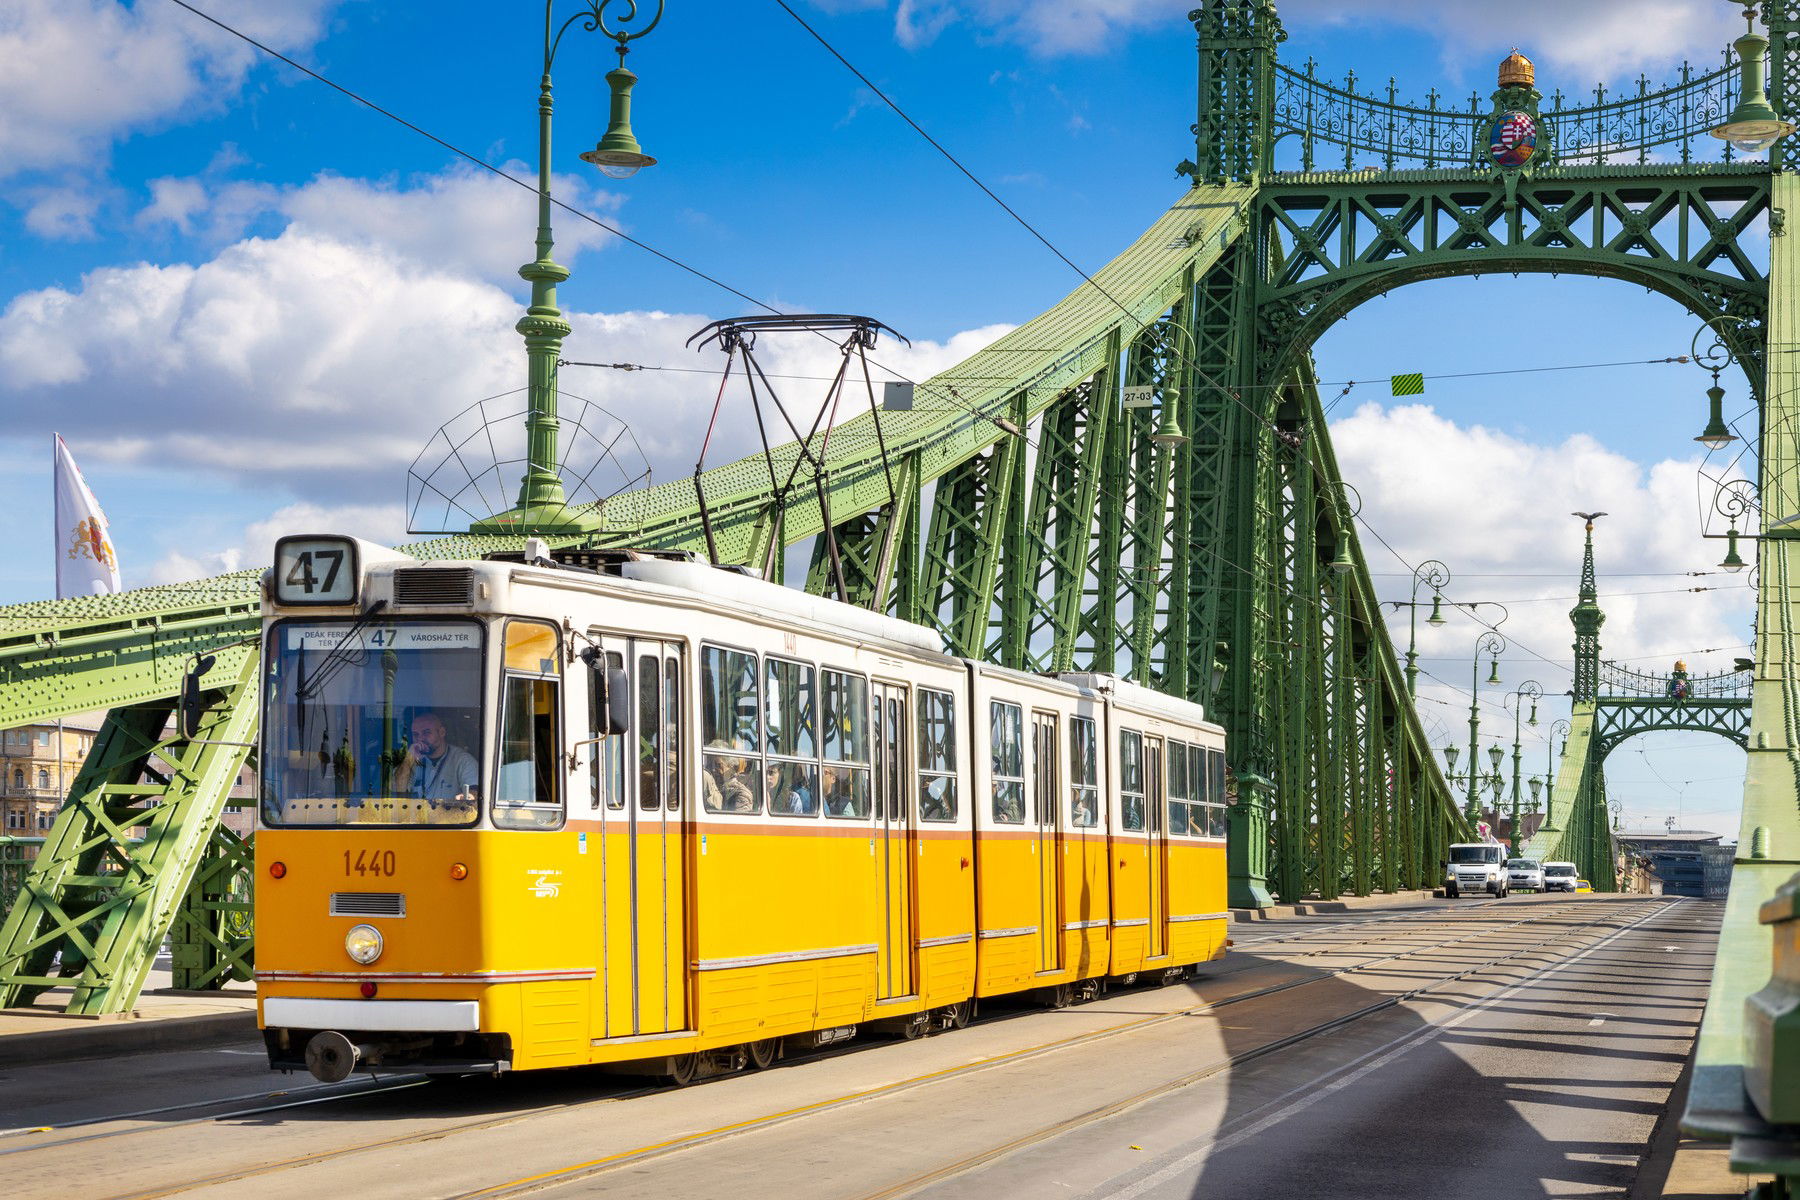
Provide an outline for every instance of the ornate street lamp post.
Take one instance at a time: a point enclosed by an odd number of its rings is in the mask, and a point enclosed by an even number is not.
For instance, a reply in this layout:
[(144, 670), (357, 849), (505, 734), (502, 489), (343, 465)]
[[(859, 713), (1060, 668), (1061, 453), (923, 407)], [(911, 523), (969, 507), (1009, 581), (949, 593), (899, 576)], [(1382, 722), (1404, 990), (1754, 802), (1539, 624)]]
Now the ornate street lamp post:
[(1514, 740), (1512, 746), (1512, 773), (1511, 796), (1512, 814), (1509, 844), (1511, 853), (1516, 857), (1519, 847), (1521, 792), (1521, 731), (1520, 724), (1521, 710), (1526, 699), (1531, 701), (1530, 719), (1527, 723), (1534, 728), (1538, 725), (1537, 700), (1543, 695), (1541, 685), (1533, 680), (1527, 680), (1508, 695), (1515, 719)]
[(1478, 820), (1480, 816), (1478, 792), (1479, 768), (1479, 664), (1482, 655), (1487, 654), (1492, 659), (1488, 684), (1497, 685), (1501, 682), (1498, 675), (1498, 657), (1507, 649), (1507, 642), (1497, 631), (1489, 630), (1478, 639), (1472, 663), (1469, 748), (1470, 766), (1467, 791), (1466, 812), (1471, 820)]
[(640, 148), (630, 126), (630, 96), (637, 77), (623, 66), (629, 42), (650, 32), (663, 16), (664, 0), (656, 0), (655, 9), (641, 25), (638, 0), (622, 0), (622, 13), (613, 24), (606, 15), (614, 0), (581, 0), (576, 12), (559, 26), (554, 21), (555, 0), (546, 0), (544, 11), (544, 50), (539, 92), (539, 153), (538, 222), (535, 259), (518, 270), (531, 285), (531, 301), (526, 313), (515, 326), (525, 341), (528, 361), (527, 461), (516, 508), (472, 525), (471, 533), (576, 533), (596, 530), (600, 519), (592, 513), (570, 511), (560, 476), (557, 366), (564, 338), (572, 331), (557, 305), (556, 286), (569, 278), (569, 270), (553, 261), (551, 139), (553, 103), (551, 69), (563, 36), (578, 22), (585, 32), (599, 32), (614, 40), (621, 64), (606, 76), (611, 92), (610, 127), (595, 148), (579, 156), (614, 178), (624, 178), (656, 162)]
[(1390, 601), (1390, 605), (1396, 609), (1403, 607), (1409, 608), (1409, 646), (1406, 656), (1405, 675), (1409, 696), (1416, 698), (1418, 673), (1416, 643), (1417, 609), (1423, 605), (1418, 598), (1421, 585), (1432, 588), (1431, 613), (1426, 623), (1434, 627), (1440, 627), (1446, 623), (1442, 610), (1443, 598), (1440, 592), (1453, 578), (1446, 565), (1437, 560), (1427, 560), (1414, 569), (1411, 598), (1409, 602)]

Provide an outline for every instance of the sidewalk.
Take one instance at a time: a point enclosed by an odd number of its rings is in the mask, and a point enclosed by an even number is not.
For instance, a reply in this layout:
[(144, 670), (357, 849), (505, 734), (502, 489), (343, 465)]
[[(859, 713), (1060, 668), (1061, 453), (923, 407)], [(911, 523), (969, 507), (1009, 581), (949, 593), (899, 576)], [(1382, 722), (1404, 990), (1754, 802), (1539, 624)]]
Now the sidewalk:
[(244, 982), (217, 992), (177, 992), (167, 989), (168, 971), (154, 971), (133, 1012), (107, 1017), (70, 1016), (62, 1012), (70, 989), (54, 989), (41, 995), (32, 1007), (0, 1009), (0, 1068), (210, 1046), (257, 1039), (254, 986)]

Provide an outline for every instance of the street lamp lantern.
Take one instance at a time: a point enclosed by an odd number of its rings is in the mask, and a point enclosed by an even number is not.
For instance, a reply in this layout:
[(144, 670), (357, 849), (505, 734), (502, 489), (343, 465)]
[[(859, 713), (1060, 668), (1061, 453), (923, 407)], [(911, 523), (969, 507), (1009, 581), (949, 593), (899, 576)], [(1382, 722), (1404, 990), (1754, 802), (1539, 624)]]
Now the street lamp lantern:
[(1728, 530), (1728, 549), (1726, 557), (1719, 564), (1721, 568), (1729, 572), (1735, 573), (1743, 570), (1747, 565), (1739, 554), (1738, 543), (1739, 534), (1734, 526)]
[(1444, 747), (1443, 753), (1450, 771), (1454, 772), (1460, 753), (1459, 747), (1453, 744)]
[(1764, 58), (1770, 42), (1754, 29), (1754, 7), (1747, 3), (1744, 12), (1748, 30), (1734, 42), (1740, 63), (1739, 103), (1724, 124), (1709, 130), (1711, 135), (1728, 141), (1734, 148), (1747, 153), (1758, 153), (1768, 149), (1779, 139), (1793, 133), (1796, 126), (1776, 112), (1768, 100), (1764, 85)]
[(1533, 776), (1528, 781), (1531, 796), (1532, 812), (1536, 812), (1540, 799), (1543, 783), (1540, 778)]
[(1496, 655), (1491, 661), (1490, 674), (1485, 682), (1490, 685), (1500, 685), (1502, 681), (1498, 673), (1498, 659)]
[(1694, 439), (1710, 449), (1719, 449), (1735, 441), (1736, 437), (1724, 423), (1722, 413), (1722, 402), (1725, 394), (1724, 390), (1718, 383), (1718, 372), (1713, 373), (1713, 385), (1707, 389), (1709, 404), (1709, 419), (1703, 432)]
[(642, 168), (655, 165), (656, 159), (644, 153), (635, 136), (630, 123), (631, 93), (638, 78), (622, 64), (626, 46), (622, 41), (619, 46), (621, 65), (605, 75), (611, 91), (609, 127), (594, 148), (581, 154), (580, 159), (596, 166), (607, 176), (617, 179), (629, 178)]
[(1441, 609), (1442, 598), (1441, 594), (1434, 594), (1431, 613), (1427, 619), (1427, 624), (1436, 627), (1441, 627), (1447, 623), (1446, 619), (1443, 615)]
[(1489, 747), (1488, 753), (1490, 761), (1495, 772), (1498, 772), (1504, 756), (1504, 749), (1497, 743)]
[(1539, 724), (1537, 713), (1537, 703), (1534, 697), (1531, 706), (1530, 715), (1527, 724), (1532, 727), (1537, 727)]

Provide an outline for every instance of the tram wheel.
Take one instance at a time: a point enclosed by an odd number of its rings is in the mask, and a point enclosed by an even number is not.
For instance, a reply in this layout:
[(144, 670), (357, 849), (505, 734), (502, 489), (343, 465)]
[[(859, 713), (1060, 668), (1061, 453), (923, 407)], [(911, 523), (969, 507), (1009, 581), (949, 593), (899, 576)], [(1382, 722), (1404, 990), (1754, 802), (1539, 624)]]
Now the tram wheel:
[(1074, 990), (1070, 984), (1058, 984), (1046, 989), (1046, 999), (1048, 1007), (1057, 1009), (1069, 1007), (1074, 1001)]
[(974, 1017), (975, 1007), (975, 1001), (971, 998), (953, 1005), (949, 1006), (949, 1028), (956, 1029), (963, 1029), (968, 1027)]
[(686, 1086), (697, 1077), (700, 1063), (700, 1055), (693, 1053), (672, 1056), (666, 1077), (673, 1086), (680, 1087)]
[(745, 1047), (748, 1057), (748, 1063), (751, 1069), (758, 1071), (769, 1069), (775, 1062), (778, 1056), (778, 1041), (774, 1039), (764, 1039), (749, 1044)]

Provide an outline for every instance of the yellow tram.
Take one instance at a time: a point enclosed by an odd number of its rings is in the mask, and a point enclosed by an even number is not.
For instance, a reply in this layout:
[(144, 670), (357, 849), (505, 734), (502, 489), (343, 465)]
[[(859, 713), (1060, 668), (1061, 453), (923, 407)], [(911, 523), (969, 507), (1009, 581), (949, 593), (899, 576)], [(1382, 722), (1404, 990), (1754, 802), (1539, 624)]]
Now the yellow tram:
[(256, 848), (259, 1011), (272, 1066), (339, 1080), (358, 1068), (490, 1072), (606, 1063), (684, 1081), (701, 1072), (767, 1065), (783, 1045), (821, 1046), (868, 1026), (908, 1035), (966, 1024), (977, 999), (1038, 990), (1053, 1004), (1096, 994), (1105, 979), (1176, 975), (1226, 948), (1224, 735), (1197, 707), (1103, 675), (1038, 676), (948, 657), (931, 630), (677, 556), (618, 551), (549, 552), (538, 542), (512, 559), (432, 564), (346, 537), (284, 537), (266, 581), (262, 799)]

